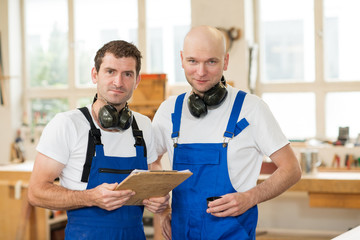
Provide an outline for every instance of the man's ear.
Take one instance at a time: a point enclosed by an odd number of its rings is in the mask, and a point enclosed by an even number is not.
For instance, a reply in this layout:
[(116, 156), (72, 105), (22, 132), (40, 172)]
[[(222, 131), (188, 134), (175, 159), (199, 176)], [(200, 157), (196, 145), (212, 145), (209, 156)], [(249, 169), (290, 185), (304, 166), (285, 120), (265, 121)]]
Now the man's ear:
[(226, 53), (224, 60), (224, 66), (223, 70), (226, 71), (228, 66), (229, 60), (229, 53)]
[(183, 51), (180, 51), (181, 62), (182, 68), (184, 68), (183, 59)]
[(97, 82), (97, 72), (94, 66), (91, 71), (91, 75), (92, 81), (95, 85)]
[(136, 89), (139, 84), (141, 80), (141, 74), (139, 74), (136, 78), (135, 86), (134, 89)]

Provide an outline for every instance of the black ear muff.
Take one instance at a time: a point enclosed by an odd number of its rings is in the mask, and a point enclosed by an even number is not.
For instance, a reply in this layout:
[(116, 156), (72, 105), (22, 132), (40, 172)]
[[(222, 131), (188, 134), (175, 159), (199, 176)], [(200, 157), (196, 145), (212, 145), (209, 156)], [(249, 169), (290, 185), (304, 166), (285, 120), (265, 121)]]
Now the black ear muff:
[(202, 98), (198, 95), (194, 93), (189, 96), (188, 101), (188, 105), (190, 113), (194, 116), (198, 118), (203, 115), (207, 115), (207, 106), (215, 106), (219, 105), (223, 102), (226, 97), (228, 92), (226, 88), (226, 82), (224, 78), (225, 77), (222, 77), (221, 82), (217, 83), (214, 87), (205, 92), (203, 98)]
[(190, 113), (194, 116), (198, 118), (202, 115), (207, 113), (207, 107), (203, 100), (202, 101), (201, 97), (194, 93), (190, 95), (188, 99), (188, 105)]
[(126, 104), (126, 106), (119, 112), (117, 112), (117, 110), (114, 106), (110, 105), (104, 105), (104, 106), (100, 108), (98, 116), (99, 120), (100, 123), (103, 128), (110, 129), (116, 129), (125, 130), (129, 128), (132, 122), (133, 116), (131, 111)]
[(116, 127), (119, 120), (119, 115), (115, 107), (111, 105), (106, 105), (102, 107), (101, 107), (99, 111), (98, 117), (101, 125), (102, 127), (107, 129)]
[(227, 90), (225, 86), (221, 83), (218, 83), (212, 88), (207, 91), (204, 95), (203, 99), (206, 105), (209, 106), (215, 106), (220, 104), (226, 98), (227, 94)]
[(133, 120), (133, 116), (131, 111), (126, 104), (126, 106), (119, 112), (119, 116), (118, 127), (123, 130), (125, 130), (129, 128)]

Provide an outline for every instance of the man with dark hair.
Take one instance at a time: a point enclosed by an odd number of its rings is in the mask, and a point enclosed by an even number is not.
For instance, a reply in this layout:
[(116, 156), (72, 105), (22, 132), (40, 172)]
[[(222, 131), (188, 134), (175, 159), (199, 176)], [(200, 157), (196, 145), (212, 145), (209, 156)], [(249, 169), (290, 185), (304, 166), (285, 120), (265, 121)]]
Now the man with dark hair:
[[(129, 109), (127, 103), (140, 81), (141, 53), (134, 45), (125, 41), (111, 41), (98, 50), (95, 59), (95, 65), (91, 72), (92, 82), (97, 85), (97, 93), (93, 103), (85, 107), (57, 114), (44, 129), (37, 148), (38, 152), (29, 185), (28, 199), (32, 205), (57, 210), (67, 210), (68, 222), (65, 232), (67, 239), (145, 239), (144, 231), (142, 222), (143, 206), (126, 206), (127, 201), (136, 193), (130, 190), (124, 190), (114, 191), (118, 184), (134, 169), (161, 169), (153, 143), (153, 136), (150, 119)], [(146, 199), (143, 203), (151, 213), (161, 213), (168, 205), (169, 195), (162, 197)], [(60, 178), (60, 185), (53, 183), (56, 178)]]

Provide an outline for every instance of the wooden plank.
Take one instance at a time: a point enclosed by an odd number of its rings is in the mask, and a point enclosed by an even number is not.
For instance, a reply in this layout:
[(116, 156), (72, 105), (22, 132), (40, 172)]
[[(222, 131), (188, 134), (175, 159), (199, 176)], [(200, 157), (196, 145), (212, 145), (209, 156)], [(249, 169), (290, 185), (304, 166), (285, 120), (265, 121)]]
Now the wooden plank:
[[(304, 191), (308, 192), (329, 193), (347, 193), (360, 194), (360, 179), (348, 177), (346, 177), (347, 173), (343, 173), (343, 177), (339, 177), (337, 179), (323, 178), (319, 175), (309, 176), (303, 176), (300, 181), (291, 187), (288, 191)], [(258, 180), (258, 184), (264, 181), (270, 175), (260, 175)], [(342, 173), (332, 173), (338, 175)], [(350, 176), (350, 172), (349, 174), (348, 176)]]
[(166, 75), (164, 74), (142, 74), (141, 76), (141, 80), (136, 90), (135, 90), (131, 99), (129, 102), (130, 106), (132, 104), (141, 102), (146, 103), (146, 101), (159, 101), (160, 103), (165, 99), (165, 95)]
[(315, 207), (336, 208), (360, 208), (360, 194), (343, 194), (335, 193), (337, 194), (327, 193), (316, 193), (310, 192), (309, 195), (309, 203), (310, 207)]

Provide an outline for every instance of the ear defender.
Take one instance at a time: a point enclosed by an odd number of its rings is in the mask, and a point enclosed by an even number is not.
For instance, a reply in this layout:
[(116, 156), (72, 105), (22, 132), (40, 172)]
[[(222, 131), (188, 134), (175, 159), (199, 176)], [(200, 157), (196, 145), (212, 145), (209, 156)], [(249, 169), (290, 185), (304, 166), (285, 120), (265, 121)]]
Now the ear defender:
[(227, 90), (225, 86), (225, 80), (222, 78), (221, 82), (217, 83), (214, 87), (205, 92), (203, 98), (202, 98), (198, 95), (194, 93), (189, 96), (188, 101), (188, 105), (190, 113), (194, 116), (198, 118), (207, 114), (207, 106), (216, 106), (221, 104), (226, 97), (227, 95)]
[(198, 118), (202, 115), (206, 115), (207, 113), (207, 107), (205, 103), (201, 98), (200, 96), (194, 93), (190, 95), (188, 99), (188, 106), (191, 114), (196, 117)]
[(114, 106), (110, 105), (104, 105), (104, 106), (100, 108), (98, 116), (99, 118), (100, 123), (103, 128), (110, 129), (114, 129), (125, 130), (129, 128), (132, 122), (133, 118), (133, 116), (131, 110), (129, 109), (127, 103), (124, 108), (119, 111), (121, 112), (117, 112), (117, 110)]

